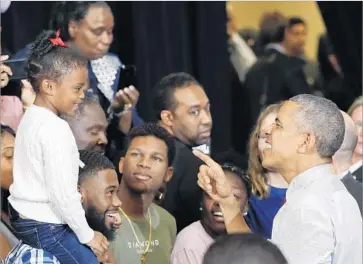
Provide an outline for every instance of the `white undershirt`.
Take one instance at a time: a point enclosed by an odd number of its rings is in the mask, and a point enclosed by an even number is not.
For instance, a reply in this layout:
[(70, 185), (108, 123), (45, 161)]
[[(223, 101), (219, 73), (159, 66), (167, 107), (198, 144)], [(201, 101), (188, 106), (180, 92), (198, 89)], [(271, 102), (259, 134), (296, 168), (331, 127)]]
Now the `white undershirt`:
[(13, 175), (14, 181), (10, 188), (10, 196), (8, 199), (10, 203), (18, 213), (27, 218), (42, 222), (60, 224), (68, 224), (70, 228), (74, 231), (81, 243), (88, 243), (93, 239), (94, 233), (87, 223), (84, 210), (81, 203), (81, 196), (77, 189), (79, 167), (80, 163), (78, 150), (74, 137), (68, 124), (52, 112), (44, 108), (33, 105), (28, 108), (23, 117), (18, 128), (15, 142)]

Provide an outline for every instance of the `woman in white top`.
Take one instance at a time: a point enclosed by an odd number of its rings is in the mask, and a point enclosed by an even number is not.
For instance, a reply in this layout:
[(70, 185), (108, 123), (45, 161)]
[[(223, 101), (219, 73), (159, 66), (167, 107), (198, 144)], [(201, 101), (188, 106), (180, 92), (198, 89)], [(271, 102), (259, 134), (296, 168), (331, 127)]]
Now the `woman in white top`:
[(77, 189), (78, 173), (80, 163), (78, 151), (75, 140), (68, 124), (58, 116), (62, 114), (72, 114), (84, 97), (84, 93), (88, 87), (88, 78), (87, 61), (75, 51), (68, 47), (59, 37), (59, 32), (46, 31), (39, 35), (33, 44), (28, 61), (28, 78), (36, 94), (35, 103), (27, 109), (19, 125), (15, 142), (13, 175), (14, 179), (13, 183), (10, 187), (9, 206), (9, 217), (16, 236), (25, 243), (36, 248), (41, 248), (53, 254), (62, 263), (98, 263), (95, 253), (100, 255), (105, 253), (108, 247), (108, 241), (101, 233), (93, 231), (88, 225), (81, 202), (81, 197)]

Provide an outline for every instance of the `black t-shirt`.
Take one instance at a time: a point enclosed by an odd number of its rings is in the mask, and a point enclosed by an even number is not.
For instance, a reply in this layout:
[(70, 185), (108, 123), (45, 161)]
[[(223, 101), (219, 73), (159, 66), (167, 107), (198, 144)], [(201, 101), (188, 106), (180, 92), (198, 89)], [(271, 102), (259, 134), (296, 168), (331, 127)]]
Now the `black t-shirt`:
[(166, 193), (165, 198), (161, 204), (161, 206), (174, 216), (176, 220), (178, 232), (182, 230), (183, 228), (196, 221), (200, 220), (201, 215), (200, 210), (202, 196), (203, 190), (197, 185), (197, 175), (199, 171), (199, 167), (204, 163), (192, 153), (192, 148), (175, 139), (176, 153), (175, 159), (173, 163), (174, 171), (172, 179), (166, 184)]

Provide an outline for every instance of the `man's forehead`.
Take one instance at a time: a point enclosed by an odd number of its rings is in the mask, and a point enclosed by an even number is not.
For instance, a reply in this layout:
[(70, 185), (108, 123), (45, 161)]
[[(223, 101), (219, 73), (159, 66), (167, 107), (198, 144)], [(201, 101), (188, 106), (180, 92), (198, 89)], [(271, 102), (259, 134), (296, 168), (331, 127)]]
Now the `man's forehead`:
[(157, 153), (162, 155), (166, 155), (167, 153), (167, 147), (164, 141), (160, 139), (150, 135), (151, 136), (143, 136), (135, 137), (130, 143), (129, 150), (134, 149), (136, 149), (140, 151), (147, 152)]
[(182, 88), (176, 89), (174, 93), (174, 101), (175, 99), (178, 104), (181, 104), (190, 107), (190, 106), (199, 105), (203, 105), (208, 104), (209, 100), (205, 92), (200, 86), (196, 85), (190, 85), (190, 86)]
[(286, 100), (281, 106), (278, 112), (277, 117), (280, 121), (288, 119), (291, 119), (293, 114), (295, 113), (298, 108), (299, 107), (297, 103), (289, 100)]
[(118, 187), (118, 178), (115, 169), (104, 169), (106, 170), (102, 170), (98, 171), (97, 176), (98, 180), (104, 182), (105, 186), (104, 187), (106, 188), (114, 186)]
[(98, 104), (94, 103), (95, 104), (89, 104), (84, 106), (83, 112), (80, 119), (81, 119), (88, 122), (104, 124), (107, 125), (107, 120), (105, 114), (103, 110)]

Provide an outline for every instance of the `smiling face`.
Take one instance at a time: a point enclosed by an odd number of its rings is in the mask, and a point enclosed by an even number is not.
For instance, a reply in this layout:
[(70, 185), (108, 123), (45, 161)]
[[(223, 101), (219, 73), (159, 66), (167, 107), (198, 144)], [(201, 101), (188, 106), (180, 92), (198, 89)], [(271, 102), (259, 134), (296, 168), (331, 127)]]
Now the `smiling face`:
[(1, 145), (1, 188), (8, 190), (13, 181), (13, 164), (14, 146), (15, 140), (14, 136), (9, 133), (5, 131), (3, 131), (0, 141)]
[(67, 120), (73, 133), (79, 150), (85, 150), (96, 151), (104, 154), (108, 141), (106, 136), (106, 132), (108, 124), (104, 111), (98, 103), (90, 103), (83, 106), (84, 108), (79, 118), (71, 118)]
[(267, 142), (271, 144), (271, 148), (264, 149), (262, 153), (263, 157), (262, 161), (263, 167), (276, 171), (280, 172), (287, 168), (291, 164), (295, 164), (297, 159), (298, 150), (304, 140), (302, 137), (303, 135), (298, 132), (297, 126), (293, 117), (296, 112), (298, 108), (297, 103), (291, 101), (287, 101), (283, 103), (278, 113), (274, 124)]
[(67, 74), (60, 78), (58, 82), (51, 80), (44, 79), (41, 84), (41, 89), (45, 94), (50, 95), (49, 99), (54, 108), (56, 109), (59, 114), (72, 115), (85, 96), (85, 93), (89, 86), (88, 77), (88, 70), (86, 66), (78, 67), (73, 69)]
[(119, 207), (122, 205), (117, 195), (117, 191), (119, 185), (116, 171), (112, 169), (97, 171), (97, 175), (90, 176), (89, 178), (84, 180), (80, 187), (82, 198), (87, 220), (91, 228), (104, 234), (109, 240), (113, 239), (116, 231), (121, 223), (117, 220)]
[[(202, 217), (202, 224), (206, 230), (212, 237), (224, 234), (226, 233), (226, 227), (224, 221), (223, 214), (219, 205), (219, 204), (212, 199), (210, 197), (207, 193), (204, 193), (202, 204), (202, 208), (203, 212)], [(242, 214), (248, 210), (248, 203), (247, 190), (245, 185), (242, 180), (237, 174), (225, 170), (225, 174), (229, 183), (232, 187), (232, 191), (237, 201), (240, 205), (241, 210)]]
[(268, 114), (261, 123), (261, 125), (258, 137), (258, 151), (261, 158), (262, 160), (262, 154), (265, 149), (270, 148), (271, 148), (271, 144), (268, 141), (268, 136), (272, 135), (271, 134), (272, 129), (275, 123), (275, 120), (277, 116), (277, 113), (273, 112), (269, 114)]
[(128, 189), (139, 194), (157, 192), (164, 182), (168, 182), (171, 178), (174, 170), (168, 166), (168, 148), (164, 141), (153, 136), (140, 136), (134, 138), (131, 142), (124, 158), (121, 158), (119, 166), (119, 171), (123, 174), (122, 179)]

